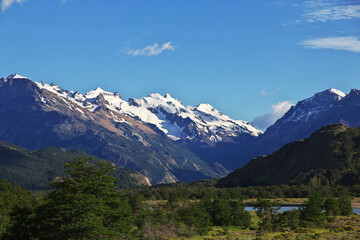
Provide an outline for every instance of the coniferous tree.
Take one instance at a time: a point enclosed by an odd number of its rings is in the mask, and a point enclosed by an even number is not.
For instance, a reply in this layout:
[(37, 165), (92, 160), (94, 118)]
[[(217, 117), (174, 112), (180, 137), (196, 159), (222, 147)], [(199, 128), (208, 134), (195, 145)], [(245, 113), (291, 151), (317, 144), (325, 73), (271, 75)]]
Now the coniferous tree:
[(323, 200), (319, 192), (315, 191), (310, 193), (309, 200), (305, 205), (303, 209), (301, 209), (301, 213), (300, 218), (303, 222), (304, 223), (308, 222), (313, 224), (316, 226), (321, 226), (323, 225), (325, 220), (324, 215), (322, 212), (322, 208)]

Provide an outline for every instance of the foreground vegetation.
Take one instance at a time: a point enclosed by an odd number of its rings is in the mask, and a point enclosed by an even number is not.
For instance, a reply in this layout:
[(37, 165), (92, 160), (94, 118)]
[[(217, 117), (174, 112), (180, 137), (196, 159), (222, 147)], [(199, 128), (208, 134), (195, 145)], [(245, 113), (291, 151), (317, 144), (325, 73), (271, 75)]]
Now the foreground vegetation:
[[(229, 189), (215, 189), (213, 180), (187, 184), (165, 185), (151, 188), (147, 187), (137, 189), (119, 190), (115, 183), (115, 167), (108, 162), (89, 159), (78, 159), (65, 165), (66, 176), (52, 181), (50, 186), (53, 190), (45, 192), (33, 193), (11, 184), (4, 180), (0, 181), (0, 235), (2, 240), (15, 239), (50, 239), (54, 240), (75, 239), (208, 239), (271, 239), (291, 239), (298, 236), (302, 238), (335, 236), (353, 238), (360, 228), (358, 216), (352, 216), (350, 198), (344, 191), (349, 189), (326, 187), (315, 189), (311, 187), (283, 187), (273, 195), (284, 194), (285, 189), (300, 189), (297, 194), (307, 194), (308, 200), (301, 209), (283, 212), (271, 201), (260, 198), (268, 192), (257, 188), (256, 212), (245, 211), (244, 199), (255, 193), (250, 189), (249, 195), (244, 194), (247, 190), (239, 188)], [(160, 197), (162, 201), (148, 202)], [(333, 191), (339, 194), (339, 198), (334, 197)], [(322, 198), (322, 192), (325, 193), (326, 198)]]
[(359, 239), (360, 231), (360, 216), (346, 216), (344, 217), (337, 217), (333, 222), (329, 223), (323, 228), (306, 228), (300, 227), (294, 230), (288, 229), (281, 231), (260, 233), (256, 230), (250, 230), (257, 227), (255, 225), (249, 229), (245, 229), (231, 226), (229, 227), (214, 227), (206, 234), (202, 236), (196, 236), (189, 238), (178, 237), (173, 239), (181, 240), (187, 239), (196, 240), (213, 240), (217, 239), (230, 240), (255, 240), (253, 239), (262, 240), (277, 240), (300, 239), (298, 240), (313, 239), (326, 240)]

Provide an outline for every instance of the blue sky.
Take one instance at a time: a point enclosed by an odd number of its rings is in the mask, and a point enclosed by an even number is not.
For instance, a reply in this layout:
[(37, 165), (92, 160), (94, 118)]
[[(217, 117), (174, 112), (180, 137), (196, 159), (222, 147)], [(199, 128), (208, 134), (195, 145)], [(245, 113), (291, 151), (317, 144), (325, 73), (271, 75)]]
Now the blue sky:
[(270, 112), (272, 118), (281, 115), (291, 104), (311, 96), (315, 93), (333, 87), (348, 93), (351, 88), (360, 88), (360, 2), (349, 0), (278, 1), (262, 0), (95, 0), (1, 0), (0, 29), (0, 77), (14, 73), (27, 76), (35, 81), (54, 82), (65, 89), (76, 90), (84, 93), (99, 86), (108, 91), (118, 91), (125, 100), (130, 97), (139, 98), (155, 92), (163, 94), (167, 92), (187, 105), (196, 105), (205, 101), (232, 118), (251, 121), (256, 117)]

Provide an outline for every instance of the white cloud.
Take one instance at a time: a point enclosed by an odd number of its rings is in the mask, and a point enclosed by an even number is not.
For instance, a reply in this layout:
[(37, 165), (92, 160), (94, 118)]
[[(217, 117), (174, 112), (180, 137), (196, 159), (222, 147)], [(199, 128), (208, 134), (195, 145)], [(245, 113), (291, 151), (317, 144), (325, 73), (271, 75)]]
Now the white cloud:
[(293, 104), (289, 101), (283, 101), (271, 106), (272, 109), (269, 113), (256, 117), (251, 123), (253, 126), (259, 129), (264, 130), (273, 124), (287, 112)]
[(291, 4), (294, 8), (298, 9), (301, 13), (300, 17), (295, 20), (291, 20), (283, 23), (284, 28), (285, 27), (295, 24), (300, 24), (306, 22), (312, 23), (319, 22), (323, 22), (343, 20), (360, 19), (360, 4), (359, 0), (313, 0), (307, 1), (297, 0), (289, 1), (287, 0), (286, 3)]
[(341, 5), (335, 2), (335, 3), (326, 2), (320, 1), (311, 1), (306, 3), (309, 7), (309, 11), (302, 15), (308, 22), (323, 22), (349, 19), (360, 18), (360, 4), (352, 5)]
[(15, 3), (19, 3), (20, 4), (26, 1), (24, 0), (1, 0), (1, 9), (2, 13), (3, 13)]
[(169, 42), (165, 43), (161, 46), (159, 46), (156, 42), (154, 45), (146, 46), (146, 47), (142, 49), (130, 50), (125, 51), (125, 52), (127, 55), (138, 56), (153, 56), (161, 54), (162, 52), (167, 50), (171, 51), (175, 51), (176, 48), (173, 44), (172, 46), (172, 42)]
[(300, 42), (299, 44), (307, 48), (318, 49), (331, 49), (348, 51), (355, 52), (360, 52), (360, 41), (357, 37), (353, 36), (349, 36), (347, 37), (334, 37), (318, 38), (310, 39)]

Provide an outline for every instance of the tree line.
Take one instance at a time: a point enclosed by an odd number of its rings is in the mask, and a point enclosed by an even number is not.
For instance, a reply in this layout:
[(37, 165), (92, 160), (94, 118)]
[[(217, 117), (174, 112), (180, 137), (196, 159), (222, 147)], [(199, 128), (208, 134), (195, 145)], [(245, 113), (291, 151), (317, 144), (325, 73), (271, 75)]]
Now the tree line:
[[(157, 187), (121, 190), (116, 186), (114, 176), (115, 166), (105, 161), (99, 161), (88, 158), (81, 158), (65, 164), (65, 170), (67, 174), (63, 177), (55, 179), (50, 183), (51, 190), (46, 192), (32, 193), (4, 180), (0, 180), (0, 235), (2, 240), (19, 239), (27, 240), (44, 239), (60, 240), (69, 239), (155, 239), (170, 238), (179, 236), (186, 237), (204, 234), (213, 226), (238, 226), (244, 228), (249, 228), (252, 222), (251, 214), (245, 210), (243, 189), (214, 189), (213, 180), (187, 184), (181, 183)], [(327, 194), (326, 200), (321, 198), (321, 191), (309, 191), (309, 202), (301, 209), (295, 211), (280, 213), (277, 207), (272, 205), (268, 200), (258, 199), (256, 207), (258, 216), (260, 220), (258, 232), (274, 231), (285, 228), (295, 228), (301, 226), (322, 227), (325, 221), (330, 221), (334, 216), (352, 214), (350, 198), (346, 197), (334, 198), (334, 194)], [(164, 203), (151, 205), (148, 201), (154, 198), (154, 193), (159, 194), (157, 198), (167, 199)], [(255, 188), (249, 190), (261, 191)]]
[(270, 199), (275, 198), (308, 198), (311, 192), (318, 191), (323, 197), (332, 194), (337, 198), (343, 195), (347, 195), (353, 197), (360, 197), (360, 185), (345, 186), (339, 185), (322, 185), (318, 186), (299, 184), (301, 185), (287, 185), (257, 186), (222, 188), (215, 187), (218, 179), (209, 179), (188, 183), (179, 182), (172, 184), (162, 184), (155, 186), (149, 187), (131, 188), (123, 190), (126, 195), (137, 194), (141, 194), (148, 200), (168, 200), (172, 198), (183, 199), (202, 199), (210, 195), (214, 198), (215, 197), (223, 199), (235, 199), (241, 196), (245, 199), (249, 199), (266, 198)]

